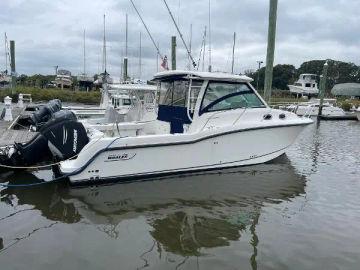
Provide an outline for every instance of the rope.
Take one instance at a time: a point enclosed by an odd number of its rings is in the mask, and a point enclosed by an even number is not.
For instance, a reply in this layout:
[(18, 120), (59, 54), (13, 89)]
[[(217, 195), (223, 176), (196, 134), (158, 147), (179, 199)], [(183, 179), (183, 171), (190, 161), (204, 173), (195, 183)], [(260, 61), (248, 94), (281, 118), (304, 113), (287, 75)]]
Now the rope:
[(184, 40), (183, 36), (176, 22), (166, 1), (167, 0), (163, 0), (164, 3), (171, 17), (171, 19), (172, 19), (177, 30), (184, 45), (188, 55), (190, 58), (192, 62), (192, 64), (194, 68), (196, 67), (196, 63), (193, 58), (190, 51), (189, 50), (185, 41)]
[[(40, 169), (49, 167), (57, 165), (59, 165), (62, 161), (58, 161), (60, 162), (56, 162), (49, 164), (33, 166), (15, 166), (0, 164), (0, 167), (11, 169)], [(65, 160), (62, 160), (65, 161), (70, 160), (78, 156), (78, 154), (75, 155)]]
[[(75, 155), (64, 160), (48, 164), (43, 165), (31, 166), (15, 166), (0, 164), (0, 168), (15, 169), (41, 169), (54, 166), (57, 165), (59, 165), (61, 162), (70, 160), (76, 158), (78, 155), (79, 154), (75, 154)], [(93, 143), (95, 143), (100, 140), (100, 139), (104, 137), (104, 136), (100, 137)], [(7, 145), (7, 147), (3, 150), (7, 151), (9, 150)], [(2, 149), (0, 149), (0, 153), (4, 154)], [(7, 154), (6, 151), (5, 154)]]
[[(10, 184), (0, 183), (0, 186), (5, 187), (29, 187), (38, 186), (46, 184), (53, 183), (66, 178), (77, 173), (77, 172), (81, 171), (84, 166), (77, 169), (72, 172), (61, 176), (53, 179), (54, 180), (36, 183), (24, 184)], [(118, 137), (116, 138), (108, 144), (108, 146), (103, 150), (107, 150), (114, 142), (120, 138), (121, 137)], [(95, 156), (90, 159), (90, 162), (95, 159)], [(101, 138), (102, 138), (101, 136), (98, 140)]]
[(148, 28), (140, 14), (133, 1), (134, 0), (130, 0), (130, 1), (139, 17), (145, 28), (153, 44), (156, 49), (158, 55), (160, 56), (161, 60), (164, 60), (164, 58), (160, 52), (160, 51), (153, 38)]

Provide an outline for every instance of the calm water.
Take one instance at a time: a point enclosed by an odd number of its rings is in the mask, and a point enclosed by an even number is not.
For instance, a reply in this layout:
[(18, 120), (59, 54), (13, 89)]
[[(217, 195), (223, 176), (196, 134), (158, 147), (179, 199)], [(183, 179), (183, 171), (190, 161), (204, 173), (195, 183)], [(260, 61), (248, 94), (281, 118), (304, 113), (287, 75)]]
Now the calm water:
[[(0, 189), (0, 269), (225, 269), (360, 269), (360, 123), (351, 121), (346, 122), (322, 122), (318, 128), (315, 124), (306, 129), (293, 147), (282, 157), (272, 163), (208, 173), (186, 175), (143, 182), (71, 189), (64, 184), (48, 184), (40, 187), (23, 189), (5, 188)], [(34, 181), (42, 178), (49, 179), (51, 173), (44, 171), (34, 173), (2, 174), (1, 181), (15, 183)]]

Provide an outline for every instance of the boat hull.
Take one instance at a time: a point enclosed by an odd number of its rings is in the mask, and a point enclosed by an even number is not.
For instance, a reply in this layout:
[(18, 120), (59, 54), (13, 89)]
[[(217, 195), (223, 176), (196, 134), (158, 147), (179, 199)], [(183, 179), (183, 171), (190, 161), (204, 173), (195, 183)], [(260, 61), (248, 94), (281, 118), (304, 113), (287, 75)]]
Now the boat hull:
[[(123, 145), (114, 145), (99, 152), (95, 153), (90, 148), (86, 149), (78, 163), (74, 161), (63, 162), (59, 168), (61, 174), (67, 175), (71, 183), (76, 184), (104, 181), (127, 180), (132, 178), (184, 172), (224, 168), (257, 164), (269, 161), (283, 154), (307, 124), (301, 124), (281, 126), (254, 128), (213, 135), (191, 141), (150, 144), (129, 146)], [(81, 164), (81, 160), (87, 160), (86, 164)], [(173, 136), (184, 136), (182, 135), (169, 135)], [(75, 169), (77, 173), (72, 173)]]
[(360, 110), (358, 110), (357, 109), (356, 114), (358, 121), (360, 121)]
[(293, 85), (288, 85), (289, 88), (291, 93), (294, 94), (313, 96), (317, 96), (319, 94), (319, 90), (316, 88), (305, 88)]

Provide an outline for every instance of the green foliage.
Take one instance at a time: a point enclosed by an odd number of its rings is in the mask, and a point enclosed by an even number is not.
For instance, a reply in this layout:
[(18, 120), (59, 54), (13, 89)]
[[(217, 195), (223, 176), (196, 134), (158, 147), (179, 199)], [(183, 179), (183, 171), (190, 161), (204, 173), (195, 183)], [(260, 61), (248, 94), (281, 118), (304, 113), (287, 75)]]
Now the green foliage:
[(350, 111), (351, 107), (352, 109), (352, 104), (348, 102), (345, 101), (341, 103), (341, 108), (345, 111)]
[(66, 89), (62, 90), (57, 88), (45, 89), (30, 87), (19, 86), (15, 89), (17, 94), (11, 96), (11, 90), (7, 89), (0, 92), (0, 99), (2, 100), (7, 95), (13, 98), (13, 102), (17, 102), (18, 93), (31, 94), (33, 101), (47, 101), (53, 99), (59, 99), (64, 102), (77, 102), (87, 104), (97, 104), (100, 102), (101, 94), (99, 91), (85, 92), (74, 91)]
[[(289, 88), (286, 86), (293, 83), (298, 79), (299, 75), (305, 73), (309, 73), (318, 75), (318, 82), (324, 66), (325, 60), (313, 60), (302, 63), (300, 67), (297, 69), (292, 65), (285, 64), (281, 64), (274, 66), (273, 75), (273, 89), (280, 89), (284, 90)], [(326, 88), (328, 94), (335, 84), (349, 82), (360, 82), (360, 67), (355, 65), (354, 63), (350, 63), (339, 61), (332, 60), (328, 60), (329, 67)], [(265, 67), (262, 67), (259, 71), (259, 89), (263, 89), (264, 85)], [(254, 79), (253, 85), (256, 86), (258, 78), (258, 71), (253, 72), (248, 72), (245, 74)]]

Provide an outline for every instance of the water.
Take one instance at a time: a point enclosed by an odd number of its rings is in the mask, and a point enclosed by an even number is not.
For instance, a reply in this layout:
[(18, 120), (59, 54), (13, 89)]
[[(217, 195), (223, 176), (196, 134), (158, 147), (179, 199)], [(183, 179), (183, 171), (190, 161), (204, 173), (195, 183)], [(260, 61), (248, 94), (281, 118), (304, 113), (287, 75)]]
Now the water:
[[(191, 174), (142, 182), (95, 187), (71, 188), (62, 183), (24, 189), (1, 188), (0, 215), (0, 269), (193, 269), (360, 269), (360, 123), (351, 121), (339, 122), (321, 122), (320, 126), (309, 126), (286, 155), (268, 164), (205, 173)], [(2, 174), (2, 181), (13, 183), (29, 182), (50, 177), (50, 172), (43, 171), (32, 174), (26, 172)]]

